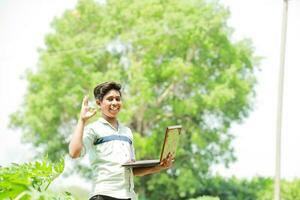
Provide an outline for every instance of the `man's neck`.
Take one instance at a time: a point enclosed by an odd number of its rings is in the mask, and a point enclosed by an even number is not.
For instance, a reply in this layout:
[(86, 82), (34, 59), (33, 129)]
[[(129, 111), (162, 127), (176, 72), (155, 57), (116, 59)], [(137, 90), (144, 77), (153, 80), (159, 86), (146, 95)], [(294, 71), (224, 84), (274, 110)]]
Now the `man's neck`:
[(118, 129), (118, 123), (117, 118), (111, 118), (107, 116), (103, 115), (102, 116), (105, 120), (111, 124), (111, 126), (112, 126), (116, 129)]

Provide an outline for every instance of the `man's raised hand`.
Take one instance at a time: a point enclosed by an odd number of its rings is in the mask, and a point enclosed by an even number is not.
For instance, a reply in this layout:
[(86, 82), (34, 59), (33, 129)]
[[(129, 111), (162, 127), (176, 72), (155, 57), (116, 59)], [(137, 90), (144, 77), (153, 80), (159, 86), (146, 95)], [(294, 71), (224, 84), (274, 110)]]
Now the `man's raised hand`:
[(90, 118), (94, 116), (96, 114), (97, 110), (94, 108), (89, 107), (88, 96), (85, 96), (83, 99), (82, 104), (80, 116), (80, 119), (84, 122), (85, 122)]

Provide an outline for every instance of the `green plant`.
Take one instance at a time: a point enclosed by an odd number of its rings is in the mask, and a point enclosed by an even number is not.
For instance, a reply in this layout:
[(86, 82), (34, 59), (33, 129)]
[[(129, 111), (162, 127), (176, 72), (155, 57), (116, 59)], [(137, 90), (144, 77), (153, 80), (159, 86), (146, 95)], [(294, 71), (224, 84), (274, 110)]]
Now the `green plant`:
[(14, 163), (7, 167), (0, 168), (0, 199), (8, 200), (11, 199), (19, 200), (20, 199), (24, 200), (31, 199), (37, 199), (41, 200), (52, 199), (72, 199), (71, 193), (58, 194), (54, 194), (47, 190), (52, 181), (59, 176), (62, 172), (64, 168), (64, 160), (62, 159), (57, 163), (51, 163), (46, 158), (41, 161), (32, 162), (21, 164), (16, 164)]

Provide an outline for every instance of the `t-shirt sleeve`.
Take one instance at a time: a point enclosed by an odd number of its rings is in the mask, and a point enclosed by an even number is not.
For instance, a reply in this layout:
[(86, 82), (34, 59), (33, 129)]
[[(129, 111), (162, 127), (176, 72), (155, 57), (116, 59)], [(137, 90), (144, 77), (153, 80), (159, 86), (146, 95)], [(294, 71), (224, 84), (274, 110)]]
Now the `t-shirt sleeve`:
[(84, 128), (83, 141), (83, 147), (80, 154), (80, 157), (82, 157), (92, 148), (95, 138), (95, 133), (93, 129), (91, 128), (93, 127), (88, 126)]

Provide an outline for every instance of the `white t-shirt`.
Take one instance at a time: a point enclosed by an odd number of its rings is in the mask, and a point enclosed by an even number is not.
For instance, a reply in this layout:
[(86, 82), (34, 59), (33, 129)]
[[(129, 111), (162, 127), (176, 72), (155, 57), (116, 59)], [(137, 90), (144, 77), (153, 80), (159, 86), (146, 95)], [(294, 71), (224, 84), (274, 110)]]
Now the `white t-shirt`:
[[(84, 130), (83, 141), (84, 146), (81, 152), (81, 156), (88, 154), (93, 174), (93, 187), (90, 196), (91, 197), (95, 195), (105, 195), (117, 198), (130, 198), (134, 200), (136, 197), (134, 190), (133, 177), (132, 169), (123, 167), (121, 165), (135, 158), (133, 144), (133, 136), (131, 130), (119, 123), (118, 125), (118, 129), (114, 128), (111, 124), (102, 118), (86, 126)], [(102, 139), (106, 140), (104, 143)]]

